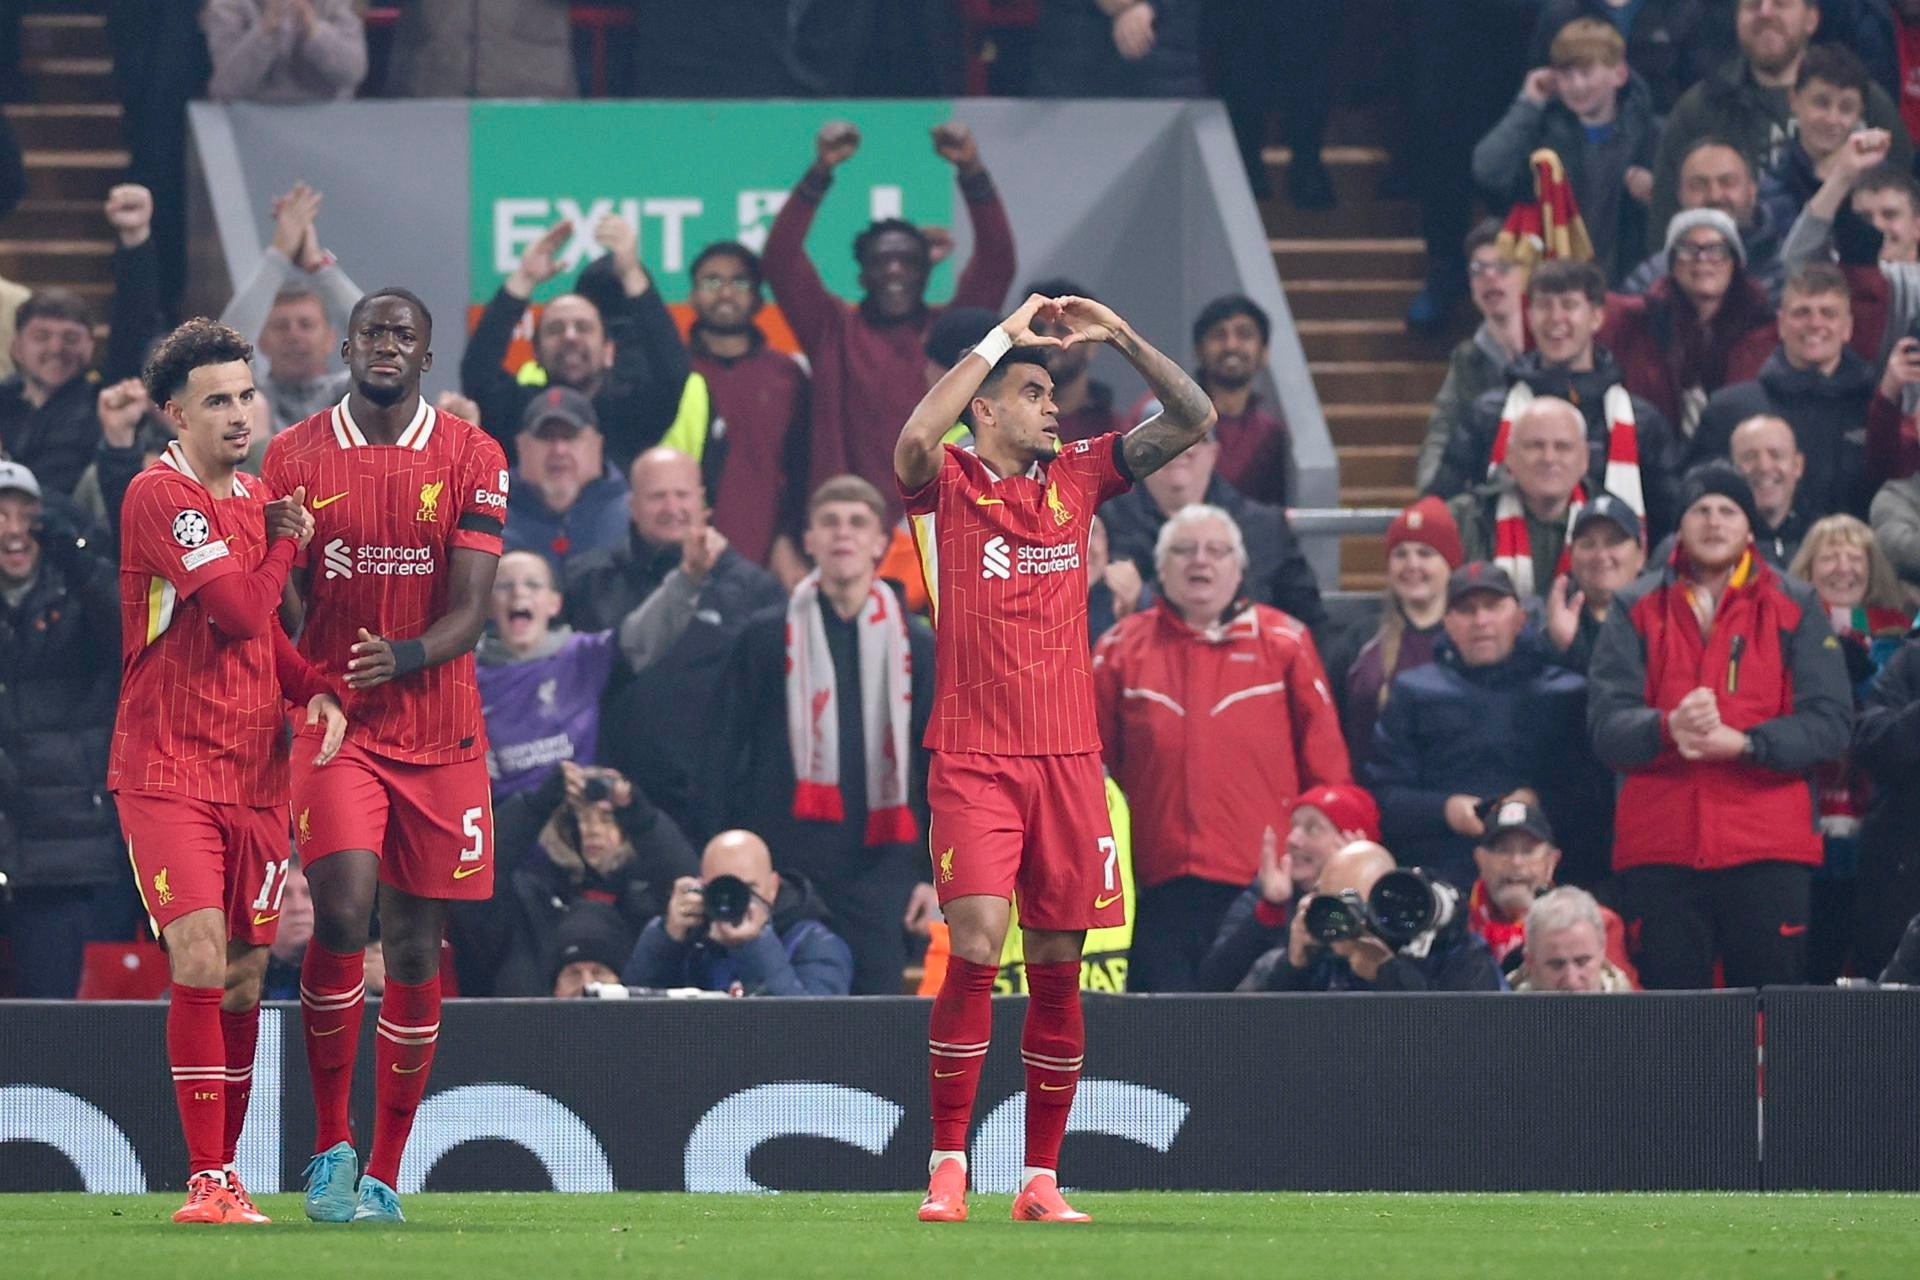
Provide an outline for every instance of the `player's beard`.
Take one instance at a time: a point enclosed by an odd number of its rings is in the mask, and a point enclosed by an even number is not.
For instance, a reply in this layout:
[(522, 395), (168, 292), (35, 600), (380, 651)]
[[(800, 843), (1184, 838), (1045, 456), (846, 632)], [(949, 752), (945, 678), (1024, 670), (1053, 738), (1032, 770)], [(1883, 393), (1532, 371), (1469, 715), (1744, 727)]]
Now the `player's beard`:
[(364, 380), (356, 383), (356, 390), (364, 399), (377, 406), (384, 408), (391, 407), (401, 402), (408, 395), (408, 387), (399, 384), (387, 385), (377, 385)]

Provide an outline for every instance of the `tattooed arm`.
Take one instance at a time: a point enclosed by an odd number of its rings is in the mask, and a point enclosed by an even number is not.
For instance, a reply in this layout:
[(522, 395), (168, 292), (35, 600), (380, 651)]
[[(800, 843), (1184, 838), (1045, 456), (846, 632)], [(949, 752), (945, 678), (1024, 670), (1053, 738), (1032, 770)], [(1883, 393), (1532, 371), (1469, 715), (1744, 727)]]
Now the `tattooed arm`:
[(1057, 300), (1062, 319), (1071, 332), (1066, 342), (1093, 341), (1110, 343), (1142, 376), (1163, 407), (1161, 412), (1127, 432), (1122, 453), (1133, 480), (1144, 479), (1201, 439), (1213, 428), (1218, 416), (1208, 396), (1181, 367), (1142, 338), (1116, 313), (1094, 300), (1070, 297)]

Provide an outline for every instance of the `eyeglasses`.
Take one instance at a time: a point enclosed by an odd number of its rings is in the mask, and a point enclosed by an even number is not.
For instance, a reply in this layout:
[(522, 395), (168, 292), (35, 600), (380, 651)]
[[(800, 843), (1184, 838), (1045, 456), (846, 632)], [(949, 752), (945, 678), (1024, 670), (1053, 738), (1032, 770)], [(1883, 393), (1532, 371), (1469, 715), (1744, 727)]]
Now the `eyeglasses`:
[(1210, 541), (1202, 543), (1183, 542), (1171, 544), (1168, 548), (1168, 556), (1179, 559), (1192, 559), (1204, 552), (1208, 559), (1224, 560), (1233, 557), (1234, 549), (1231, 543), (1217, 541)]
[(1674, 256), (1680, 261), (1700, 261), (1718, 263), (1730, 261), (1734, 255), (1731, 247), (1725, 241), (1715, 241), (1710, 243), (1698, 244), (1683, 242), (1674, 247)]
[(709, 293), (732, 292), (749, 293), (754, 289), (753, 281), (744, 277), (728, 277), (716, 275), (701, 275), (695, 279), (694, 284), (698, 290)]

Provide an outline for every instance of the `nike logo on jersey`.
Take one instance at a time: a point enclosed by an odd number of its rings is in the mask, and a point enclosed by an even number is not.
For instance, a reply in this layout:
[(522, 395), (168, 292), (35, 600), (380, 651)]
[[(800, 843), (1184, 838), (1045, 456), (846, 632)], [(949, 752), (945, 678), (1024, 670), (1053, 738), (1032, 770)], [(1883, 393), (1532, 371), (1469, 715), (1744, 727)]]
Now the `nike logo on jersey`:
[(253, 924), (257, 927), (276, 920), (280, 917), (278, 912), (268, 913), (255, 912), (253, 916)]
[(1115, 893), (1109, 896), (1096, 896), (1094, 904), (1096, 910), (1102, 910), (1111, 905), (1122, 897), (1124, 893)]
[(976, 498), (976, 505), (980, 506), (999, 505), (1005, 505), (1003, 500), (984, 495), (981, 495)]
[(453, 871), (453, 879), (460, 880), (466, 878), (484, 869), (484, 864), (457, 868)]
[(316, 511), (334, 503), (347, 496), (348, 492), (344, 491), (323, 499), (317, 500), (311, 503), (311, 509)]

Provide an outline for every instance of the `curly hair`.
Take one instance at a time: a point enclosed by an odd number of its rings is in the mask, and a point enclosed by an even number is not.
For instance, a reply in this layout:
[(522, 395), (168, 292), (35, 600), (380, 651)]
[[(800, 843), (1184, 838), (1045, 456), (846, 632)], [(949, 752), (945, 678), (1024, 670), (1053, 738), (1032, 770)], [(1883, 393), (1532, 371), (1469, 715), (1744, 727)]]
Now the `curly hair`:
[(200, 367), (235, 362), (250, 362), (254, 347), (231, 327), (203, 316), (184, 322), (164, 338), (150, 356), (142, 372), (142, 380), (153, 403), (162, 406), (183, 391), (192, 371)]

